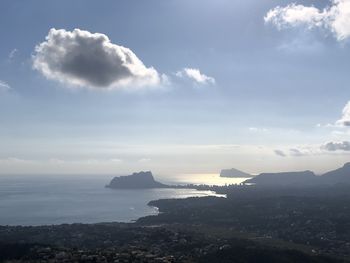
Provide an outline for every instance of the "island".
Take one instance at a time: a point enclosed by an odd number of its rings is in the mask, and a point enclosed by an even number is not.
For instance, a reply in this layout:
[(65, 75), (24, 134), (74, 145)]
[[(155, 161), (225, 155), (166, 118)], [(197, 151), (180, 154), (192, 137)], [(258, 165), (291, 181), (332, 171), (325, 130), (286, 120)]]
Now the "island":
[(230, 168), (232, 169), (225, 169), (221, 170), (220, 175), (220, 177), (231, 178), (248, 178), (253, 177), (253, 176), (249, 174), (234, 168)]
[(141, 171), (141, 172), (130, 174), (132, 175), (124, 176), (114, 177), (111, 181), (106, 187), (108, 188), (117, 189), (142, 189), (163, 188), (169, 188), (170, 186), (161, 183), (156, 181), (153, 176), (151, 171)]

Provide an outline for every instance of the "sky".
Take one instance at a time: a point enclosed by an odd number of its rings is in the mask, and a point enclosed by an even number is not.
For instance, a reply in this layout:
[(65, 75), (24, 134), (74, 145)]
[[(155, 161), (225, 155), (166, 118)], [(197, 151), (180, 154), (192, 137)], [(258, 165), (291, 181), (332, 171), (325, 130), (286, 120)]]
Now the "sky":
[(155, 174), (167, 176), (191, 173), (218, 173), (221, 169), (234, 167), (250, 173), (309, 170), (321, 173), (338, 167), (350, 160), (350, 85), (350, 0), (312, 1), (195, 0), (95, 1), (90, 0), (32, 1), (3, 0), (0, 5), (0, 174), (126, 174), (141, 170), (151, 170)]

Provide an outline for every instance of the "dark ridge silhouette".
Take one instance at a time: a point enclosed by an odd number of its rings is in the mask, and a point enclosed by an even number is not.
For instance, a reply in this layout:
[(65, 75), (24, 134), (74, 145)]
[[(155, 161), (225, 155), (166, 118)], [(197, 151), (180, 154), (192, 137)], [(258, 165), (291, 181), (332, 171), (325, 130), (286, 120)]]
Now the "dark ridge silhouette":
[(326, 173), (321, 177), (320, 178), (322, 182), (322, 183), (329, 184), (336, 184), (345, 183), (349, 184), (350, 182), (350, 162), (346, 163), (345, 163), (343, 167), (331, 171)]
[(234, 168), (230, 168), (232, 169), (225, 169), (221, 170), (220, 177), (231, 178), (249, 178), (253, 176), (249, 174)]
[(105, 187), (116, 189), (141, 189), (162, 188), (168, 188), (169, 186), (156, 181), (155, 180), (151, 172), (149, 171), (143, 172), (145, 171), (142, 171), (138, 173), (133, 173), (132, 175), (126, 176), (115, 177), (111, 180), (110, 184)]
[(244, 181), (244, 183), (260, 185), (265, 186), (276, 186), (299, 185), (312, 185), (317, 183), (318, 179), (316, 175), (311, 171), (301, 171), (297, 172), (293, 172), (271, 173), (263, 173), (253, 178)]
[(349, 163), (345, 163), (343, 167), (330, 171), (320, 176), (316, 176), (312, 171), (294, 172), (272, 173), (264, 173), (260, 174), (254, 178), (244, 181), (245, 184), (252, 184), (264, 186), (288, 186), (292, 185), (299, 186), (318, 186), (322, 185), (327, 186), (327, 185), (346, 184), (350, 184), (350, 161)]

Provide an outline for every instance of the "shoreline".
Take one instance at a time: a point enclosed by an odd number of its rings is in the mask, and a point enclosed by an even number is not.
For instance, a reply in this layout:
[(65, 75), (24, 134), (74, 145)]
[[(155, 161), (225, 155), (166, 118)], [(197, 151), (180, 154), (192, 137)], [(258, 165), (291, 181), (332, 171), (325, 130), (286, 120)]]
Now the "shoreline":
[[(328, 256), (333, 259), (325, 262), (347, 262), (339, 260), (348, 258), (349, 254), (348, 246), (349, 234), (343, 231), (334, 236), (339, 221), (348, 222), (349, 209), (345, 206), (339, 207), (338, 202), (339, 198), (348, 202), (350, 195), (347, 187), (336, 186), (337, 192), (334, 187), (326, 188), (276, 188), (272, 192), (271, 188), (261, 187), (241, 186), (219, 187), (215, 186), (209, 189), (220, 193), (227, 192), (227, 198), (213, 196), (163, 199), (149, 201), (148, 206), (157, 207), (159, 212), (155, 215), (139, 217), (135, 222), (101, 222), (88, 224), (82, 223), (35, 226), (0, 226), (0, 236), (4, 237), (0, 242), (17, 246), (28, 244), (37, 254), (42, 255), (44, 250), (48, 250), (47, 255), (54, 257), (60, 256), (63, 252), (68, 256), (78, 257), (80, 252), (91, 255), (109, 255), (111, 250), (113, 255), (124, 253), (129, 258), (133, 258), (135, 251), (143, 256), (147, 255), (160, 257), (172, 255), (179, 260), (184, 253), (190, 258), (193, 254), (198, 259), (211, 255), (215, 258), (222, 254), (222, 248), (227, 249), (231, 259), (241, 255), (240, 251), (249, 248), (253, 254), (257, 251), (268, 251), (272, 256), (282, 251), (288, 256), (291, 250), (303, 257), (307, 255), (313, 258)], [(312, 261), (309, 257), (308, 261), (286, 261), (289, 262), (324, 262), (322, 261)], [(334, 208), (338, 212), (334, 218)], [(347, 222), (344, 227), (349, 226)]]

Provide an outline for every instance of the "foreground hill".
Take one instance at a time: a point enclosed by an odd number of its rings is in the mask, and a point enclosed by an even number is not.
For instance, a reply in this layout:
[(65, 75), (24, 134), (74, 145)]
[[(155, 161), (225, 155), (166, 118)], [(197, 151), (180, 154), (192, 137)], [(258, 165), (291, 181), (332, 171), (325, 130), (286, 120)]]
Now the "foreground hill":
[(116, 189), (140, 189), (161, 188), (166, 188), (170, 187), (166, 185), (156, 181), (150, 171), (144, 172), (143, 171), (138, 173), (133, 173), (132, 175), (126, 176), (114, 177), (110, 183), (110, 184), (105, 187)]
[(334, 258), (317, 255), (311, 255), (302, 251), (286, 247), (276, 247), (251, 240), (231, 237), (227, 238), (221, 235), (215, 236), (205, 234), (208, 230), (207, 226), (199, 227), (204, 233), (193, 232), (191, 226), (186, 225), (145, 227), (132, 224), (125, 224), (112, 223), (106, 224), (86, 225), (82, 224), (32, 227), (0, 227), (0, 262), (13, 263), (58, 263), (69, 262), (92, 263), (122, 262), (143, 263), (226, 263), (230, 262), (245, 263), (286, 263), (299, 262), (322, 263), (339, 263), (344, 262)]
[[(201, 230), (211, 235), (219, 232), (225, 235), (237, 235), (271, 245), (285, 245), (290, 248), (302, 245), (303, 250), (311, 254), (322, 254), (350, 260), (350, 252), (349, 248), (350, 240), (350, 193), (347, 185), (338, 185), (331, 186), (327, 185), (315, 187), (288, 186), (260, 187), (244, 185), (215, 187), (211, 189), (226, 194), (227, 198), (208, 197), (181, 199), (169, 199), (153, 201), (148, 204), (158, 208), (160, 212), (157, 216), (150, 216), (141, 218), (136, 222), (148, 225), (181, 224), (191, 224), (193, 229), (197, 226), (203, 226)], [(316, 262), (311, 260), (301, 259), (296, 259), (286, 262)], [(244, 261), (235, 261), (235, 257), (231, 257), (231, 261), (224, 262), (246, 262)], [(210, 230), (211, 227), (223, 230)], [(285, 262), (283, 261), (267, 261), (262, 262)]]

